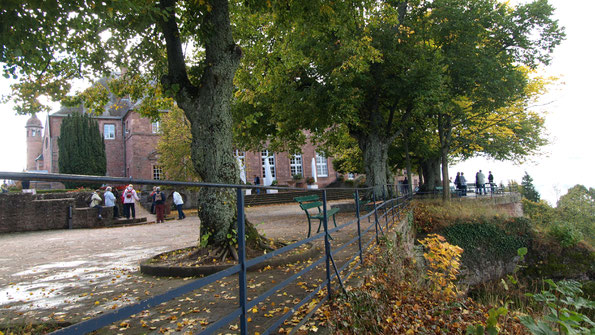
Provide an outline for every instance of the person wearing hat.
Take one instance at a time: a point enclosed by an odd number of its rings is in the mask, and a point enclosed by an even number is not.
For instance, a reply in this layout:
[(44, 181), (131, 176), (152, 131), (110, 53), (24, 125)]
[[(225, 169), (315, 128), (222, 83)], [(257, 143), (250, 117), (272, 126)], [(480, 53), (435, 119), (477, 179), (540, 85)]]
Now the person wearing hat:
[(101, 204), (102, 200), (99, 194), (99, 190), (95, 190), (92, 195), (90, 205), (91, 208), (97, 208), (98, 212), (98, 218), (101, 219), (102, 219), (102, 208)]
[(163, 223), (164, 221), (165, 207), (165, 195), (160, 189), (160, 187), (156, 187), (153, 196), (153, 200), (155, 204), (155, 208), (156, 216), (157, 223)]
[(122, 198), (124, 213), (124, 214), (128, 220), (130, 217), (131, 211), (133, 220), (135, 217), (135, 201), (139, 201), (140, 199), (134, 189), (132, 184), (130, 184), (124, 191), (122, 194)]
[(113, 219), (118, 218), (118, 208), (116, 205), (116, 198), (114, 194), (112, 192), (112, 187), (108, 186), (107, 188), (106, 186), (106, 191), (104, 194), (105, 207), (113, 207)]

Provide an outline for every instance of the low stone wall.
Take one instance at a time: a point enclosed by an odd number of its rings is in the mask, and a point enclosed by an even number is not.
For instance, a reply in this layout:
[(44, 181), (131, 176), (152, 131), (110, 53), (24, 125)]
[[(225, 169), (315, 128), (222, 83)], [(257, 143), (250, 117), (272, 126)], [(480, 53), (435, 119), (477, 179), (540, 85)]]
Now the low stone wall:
[(68, 228), (68, 208), (76, 203), (73, 198), (51, 199), (36, 199), (36, 195), (26, 194), (10, 194), (0, 196), (0, 233), (16, 232)]
[[(112, 208), (103, 208), (103, 220), (97, 218), (97, 209), (89, 208), (85, 201), (90, 197), (91, 193), (73, 192), (74, 193), (28, 194), (0, 194), (0, 233), (61, 229), (76, 228), (84, 228), (103, 227), (112, 223), (111, 217), (113, 216)], [(71, 214), (72, 220), (68, 221)]]

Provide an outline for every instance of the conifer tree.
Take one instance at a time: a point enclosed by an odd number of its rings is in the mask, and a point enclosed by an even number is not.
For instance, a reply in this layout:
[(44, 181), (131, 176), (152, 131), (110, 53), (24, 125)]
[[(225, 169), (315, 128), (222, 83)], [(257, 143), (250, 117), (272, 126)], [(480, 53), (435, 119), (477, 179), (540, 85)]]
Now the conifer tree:
[(535, 188), (533, 184), (533, 179), (529, 176), (527, 172), (525, 172), (525, 174), (522, 179), (521, 186), (521, 193), (522, 197), (523, 197), (534, 202), (539, 202), (540, 198), (540, 194), (539, 193)]
[[(60, 137), (58, 138), (59, 156), (58, 164), (60, 173), (71, 174), (104, 176), (106, 172), (106, 158), (104, 141), (99, 131), (97, 121), (87, 115), (79, 113), (74, 113), (64, 119), (61, 126)], [(80, 185), (68, 183), (67, 187), (75, 187)]]

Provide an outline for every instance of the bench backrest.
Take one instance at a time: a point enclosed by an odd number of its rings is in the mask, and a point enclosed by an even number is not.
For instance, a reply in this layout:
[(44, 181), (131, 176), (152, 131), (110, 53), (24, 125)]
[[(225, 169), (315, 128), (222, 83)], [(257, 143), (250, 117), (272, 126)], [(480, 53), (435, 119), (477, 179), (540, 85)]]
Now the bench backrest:
[(309, 217), (310, 214), (308, 210), (314, 208), (318, 209), (318, 213), (322, 212), (321, 208), (323, 204), (319, 199), (319, 195), (311, 195), (307, 196), (297, 197), (293, 199), (300, 204), (300, 208), (304, 210)]
[(300, 203), (304, 202), (319, 201), (319, 196), (317, 195), (309, 195), (307, 196), (295, 197), (294, 199), (295, 201)]

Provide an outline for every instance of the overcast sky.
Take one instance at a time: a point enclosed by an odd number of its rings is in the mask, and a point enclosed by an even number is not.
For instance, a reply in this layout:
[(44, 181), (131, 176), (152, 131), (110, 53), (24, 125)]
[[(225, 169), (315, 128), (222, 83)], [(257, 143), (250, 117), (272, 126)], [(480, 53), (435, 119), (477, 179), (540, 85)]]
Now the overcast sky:
[[(463, 162), (451, 167), (449, 172), (452, 177), (458, 171), (463, 171), (470, 180), (479, 169), (493, 172), (497, 182), (520, 181), (525, 170), (533, 177), (534, 183), (544, 199), (552, 203), (569, 188), (577, 184), (582, 184), (588, 187), (595, 187), (595, 149), (593, 151), (595, 126), (595, 108), (590, 99), (594, 92), (595, 69), (592, 58), (593, 27), (591, 23), (592, 15), (595, 10), (595, 1), (581, 0), (549, 0), (556, 8), (556, 16), (566, 29), (567, 38), (554, 52), (553, 61), (549, 67), (543, 70), (546, 75), (560, 76), (562, 85), (543, 97), (542, 102), (548, 104), (536, 110), (546, 112), (546, 124), (552, 144), (543, 149), (544, 155), (532, 158), (533, 162), (523, 164), (518, 166), (507, 162), (499, 162), (478, 158)], [(29, 116), (16, 116), (10, 104), (0, 104), (0, 171), (22, 172), (26, 165), (26, 135), (24, 126)], [(0, 94), (9, 93), (9, 82), (2, 78), (0, 82)], [(38, 115), (44, 125), (46, 116)]]

